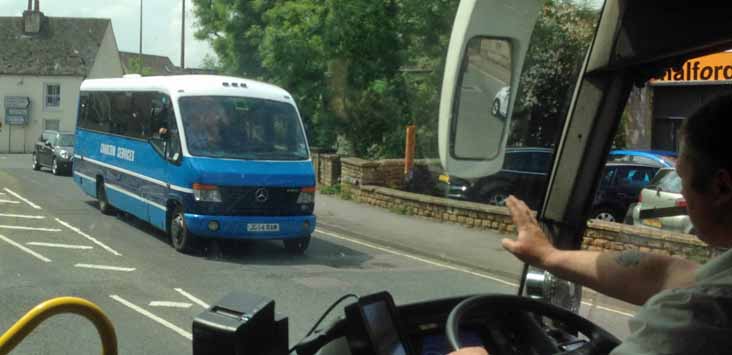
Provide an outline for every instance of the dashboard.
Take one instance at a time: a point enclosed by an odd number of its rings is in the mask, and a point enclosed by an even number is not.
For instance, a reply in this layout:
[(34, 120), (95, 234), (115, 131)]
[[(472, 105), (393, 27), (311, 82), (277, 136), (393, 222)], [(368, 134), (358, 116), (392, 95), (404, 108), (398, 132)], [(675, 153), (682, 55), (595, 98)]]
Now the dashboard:
[[(351, 353), (355, 355), (367, 354), (384, 355), (444, 355), (450, 353), (452, 349), (445, 334), (445, 325), (450, 312), (464, 297), (423, 302), (396, 307), (390, 295), (385, 292), (362, 297), (359, 301), (346, 307), (346, 335)], [(464, 346), (480, 346), (485, 348), (492, 354), (544, 354), (556, 352), (557, 344), (576, 344), (580, 346), (585, 343), (570, 333), (547, 327), (536, 317), (527, 313), (501, 309), (472, 314), (466, 318), (460, 328), (460, 343)], [(556, 339), (550, 342), (546, 339)]]

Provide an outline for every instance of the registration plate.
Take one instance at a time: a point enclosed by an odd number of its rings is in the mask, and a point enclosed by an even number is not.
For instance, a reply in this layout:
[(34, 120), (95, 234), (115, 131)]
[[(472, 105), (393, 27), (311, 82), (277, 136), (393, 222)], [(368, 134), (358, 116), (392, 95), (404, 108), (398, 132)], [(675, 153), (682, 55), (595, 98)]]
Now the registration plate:
[(281, 229), (279, 224), (265, 223), (249, 223), (251, 224), (247, 224), (247, 232), (277, 232)]
[(660, 220), (657, 218), (652, 218), (650, 219), (643, 219), (642, 222), (645, 225), (657, 228), (662, 228), (662, 224)]

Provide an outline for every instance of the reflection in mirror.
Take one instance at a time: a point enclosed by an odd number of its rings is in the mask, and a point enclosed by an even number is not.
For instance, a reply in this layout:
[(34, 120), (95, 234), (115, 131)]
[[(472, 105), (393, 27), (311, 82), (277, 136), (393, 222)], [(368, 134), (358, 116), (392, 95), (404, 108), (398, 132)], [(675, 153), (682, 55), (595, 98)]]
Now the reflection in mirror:
[(500, 149), (502, 136), (508, 121), (511, 74), (512, 65), (511, 60), (511, 46), (507, 40), (481, 37), (475, 37), (468, 42), (463, 59), (459, 91), (456, 96), (455, 114), (452, 143), (454, 142), (451, 153), (455, 158), (462, 159), (490, 160), (496, 157)]

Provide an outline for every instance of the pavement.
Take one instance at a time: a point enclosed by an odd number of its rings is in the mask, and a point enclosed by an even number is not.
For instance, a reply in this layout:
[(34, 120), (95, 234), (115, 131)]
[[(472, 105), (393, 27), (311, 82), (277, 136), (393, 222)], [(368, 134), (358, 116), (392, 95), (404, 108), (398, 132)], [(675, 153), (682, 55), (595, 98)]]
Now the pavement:
[(519, 280), (523, 269), (523, 264), (501, 246), (501, 239), (512, 236), (492, 231), (466, 228), (460, 225), (440, 222), (425, 218), (396, 214), (385, 209), (345, 200), (332, 196), (319, 194), (316, 199), (316, 212), (319, 226), (324, 229), (348, 233), (364, 240), (429, 257), (433, 259), (486, 272), (496, 276), (508, 279), (515, 283)]
[[(310, 247), (302, 257), (286, 254), (280, 242), (212, 243), (198, 255), (184, 255), (174, 251), (165, 235), (139, 220), (125, 215), (105, 216), (100, 213), (94, 199), (84, 195), (68, 176), (55, 176), (46, 171), (32, 171), (30, 155), (0, 155), (0, 295), (0, 332), (5, 330), (33, 306), (51, 297), (68, 295), (86, 298), (99, 305), (114, 323), (118, 336), (120, 353), (141, 354), (191, 353), (191, 320), (231, 291), (244, 291), (274, 298), (278, 312), (290, 317), (290, 342), (298, 341), (331, 303), (346, 293), (367, 294), (389, 289), (398, 304), (476, 293), (515, 293), (516, 271), (521, 267), (500, 249), (497, 238), (487, 238), (485, 232), (390, 213), (384, 210), (320, 195), (315, 209), (320, 221)], [(12, 354), (73, 354), (98, 352), (100, 345), (94, 328), (83, 318), (68, 315), (53, 318), (42, 324)], [(585, 306), (581, 312), (621, 338), (627, 334), (627, 313), (596, 302)], [(463, 244), (463, 250), (450, 248), (457, 244)]]

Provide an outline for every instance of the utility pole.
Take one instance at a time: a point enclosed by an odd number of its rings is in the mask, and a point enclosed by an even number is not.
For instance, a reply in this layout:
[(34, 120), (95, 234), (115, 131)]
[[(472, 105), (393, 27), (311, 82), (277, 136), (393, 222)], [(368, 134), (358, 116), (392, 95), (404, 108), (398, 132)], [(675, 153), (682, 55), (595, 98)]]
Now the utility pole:
[(185, 19), (186, 15), (185, 8), (185, 4), (186, 0), (181, 0), (182, 2), (182, 16), (181, 37), (181, 70), (185, 70)]
[(139, 74), (142, 75), (144, 66), (143, 65), (142, 45), (143, 37), (143, 0), (140, 0), (140, 23), (139, 28), (140, 26), (139, 41)]

